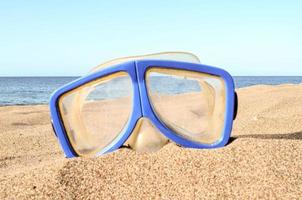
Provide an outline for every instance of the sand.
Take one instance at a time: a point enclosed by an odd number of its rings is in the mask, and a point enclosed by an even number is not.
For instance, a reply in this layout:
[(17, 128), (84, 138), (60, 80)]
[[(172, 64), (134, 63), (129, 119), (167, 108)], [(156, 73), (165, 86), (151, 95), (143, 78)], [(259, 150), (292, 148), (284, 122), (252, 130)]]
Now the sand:
[(181, 148), (171, 143), (155, 153), (139, 153), (125, 148), (97, 158), (84, 158), (66, 159), (63, 154), (54, 135), (50, 124), (49, 111), (47, 105), (29, 106), (9, 106), (0, 108), (0, 199), (257, 199), (301, 199), (302, 193), (302, 85), (258, 86), (238, 89), (239, 101), (239, 109), (238, 116), (234, 123), (231, 142), (224, 148), (208, 150), (201, 150)]

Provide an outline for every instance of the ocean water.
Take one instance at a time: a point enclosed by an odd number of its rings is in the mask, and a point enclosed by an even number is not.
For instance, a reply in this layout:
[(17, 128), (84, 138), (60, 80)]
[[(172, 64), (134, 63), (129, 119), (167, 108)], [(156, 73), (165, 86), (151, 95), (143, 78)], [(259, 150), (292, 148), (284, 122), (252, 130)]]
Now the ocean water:
[(43, 104), (47, 104), (49, 100), (51, 93), (59, 87), (77, 78), (75, 77), (0, 77), (0, 106), (7, 105), (20, 105)]
[[(50, 94), (54, 91), (59, 87), (71, 81), (76, 79), (78, 77), (0, 77), (0, 106), (9, 105), (24, 105), (43, 104), (47, 104), (49, 100)], [(302, 83), (302, 76), (292, 76), (288, 77), (268, 76), (238, 76), (234, 77), (236, 88), (240, 88), (260, 84), (273, 85), (277, 85), (287, 83), (291, 83), (295, 84)], [(170, 93), (176, 93), (180, 91), (170, 91)], [(192, 87), (192, 85), (188, 83), (188, 87)], [(160, 82), (156, 87), (160, 87)], [(176, 83), (179, 84), (184, 84), (182, 83)]]

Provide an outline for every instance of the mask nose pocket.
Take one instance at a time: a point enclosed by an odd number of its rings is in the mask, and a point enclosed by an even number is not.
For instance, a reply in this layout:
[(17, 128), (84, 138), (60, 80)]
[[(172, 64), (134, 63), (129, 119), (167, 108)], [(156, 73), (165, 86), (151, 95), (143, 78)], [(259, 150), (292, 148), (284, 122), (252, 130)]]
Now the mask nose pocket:
[(139, 152), (152, 152), (156, 151), (160, 149), (170, 141), (152, 124), (152, 122), (148, 119), (143, 117), (139, 119), (132, 133), (128, 139), (124, 144), (124, 145), (128, 146), (132, 149)]

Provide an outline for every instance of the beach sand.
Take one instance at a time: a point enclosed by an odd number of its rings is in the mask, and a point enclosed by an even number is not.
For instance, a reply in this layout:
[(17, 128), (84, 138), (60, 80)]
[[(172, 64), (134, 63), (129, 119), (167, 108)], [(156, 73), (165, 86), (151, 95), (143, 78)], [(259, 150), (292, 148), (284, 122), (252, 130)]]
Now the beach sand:
[(0, 199), (147, 199), (253, 199), (257, 198), (274, 199), (301, 199), (302, 194), (302, 85), (289, 84), (277, 86), (254, 86), (237, 90), (239, 97), (239, 112), (234, 124), (231, 141), (226, 147), (208, 150), (186, 149), (171, 143), (155, 153), (140, 153), (124, 148), (97, 158), (82, 158), (66, 159), (51, 128), (48, 106), (44, 105), (32, 106), (16, 106), (0, 107)]

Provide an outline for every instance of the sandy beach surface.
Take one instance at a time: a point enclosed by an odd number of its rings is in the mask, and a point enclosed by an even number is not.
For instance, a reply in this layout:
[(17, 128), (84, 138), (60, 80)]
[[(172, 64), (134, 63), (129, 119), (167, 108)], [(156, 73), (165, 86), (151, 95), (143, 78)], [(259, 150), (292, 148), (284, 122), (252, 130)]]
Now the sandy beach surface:
[(16, 106), (0, 107), (0, 199), (183, 199), (302, 199), (302, 85), (289, 85), (267, 86), (260, 85), (239, 89), (239, 110), (237, 118), (234, 123), (231, 142), (224, 148), (208, 150), (185, 149), (171, 143), (155, 153), (138, 153), (128, 149), (121, 149), (115, 152), (96, 158), (84, 158), (66, 159), (63, 154), (51, 128), (48, 106), (44, 105), (32, 106)]

